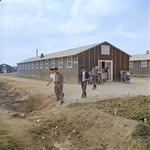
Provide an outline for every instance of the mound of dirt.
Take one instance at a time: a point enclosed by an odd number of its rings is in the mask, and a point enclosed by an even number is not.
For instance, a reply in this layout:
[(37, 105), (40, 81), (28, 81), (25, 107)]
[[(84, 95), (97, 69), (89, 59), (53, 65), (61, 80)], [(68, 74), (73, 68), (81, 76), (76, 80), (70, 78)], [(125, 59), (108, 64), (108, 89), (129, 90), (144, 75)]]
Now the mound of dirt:
[[(116, 99), (90, 103), (75, 103), (68, 106), (64, 105), (60, 106), (55, 97), (53, 90), (49, 91), (46, 86), (46, 81), (35, 80), (17, 77), (12, 78), (8, 77), (0, 79), (0, 118), (1, 122), (0, 127), (2, 135), (0, 136), (0, 140), (6, 136), (5, 134), (15, 140), (18, 145), (25, 150), (59, 150), (88, 150), (119, 150), (117, 149), (126, 150), (133, 150), (134, 141), (132, 135), (131, 135), (139, 123), (134, 120), (129, 119), (133, 119), (136, 113), (132, 113), (134, 105), (136, 101), (129, 99), (131, 100), (120, 99)], [(149, 97), (141, 97), (139, 101), (140, 106), (148, 106), (149, 102)], [(19, 113), (17, 112), (26, 114), (24, 118), (16, 117), (7, 117), (11, 114)], [(125, 110), (130, 107), (130, 112), (132, 115), (126, 115)], [(143, 118), (135, 117), (139, 120)], [(51, 85), (52, 90), (54, 85)], [(144, 117), (145, 112), (144, 111), (143, 116)], [(129, 103), (133, 101), (134, 103)], [(143, 108), (141, 112), (144, 110)], [(17, 150), (17, 144), (16, 147)]]

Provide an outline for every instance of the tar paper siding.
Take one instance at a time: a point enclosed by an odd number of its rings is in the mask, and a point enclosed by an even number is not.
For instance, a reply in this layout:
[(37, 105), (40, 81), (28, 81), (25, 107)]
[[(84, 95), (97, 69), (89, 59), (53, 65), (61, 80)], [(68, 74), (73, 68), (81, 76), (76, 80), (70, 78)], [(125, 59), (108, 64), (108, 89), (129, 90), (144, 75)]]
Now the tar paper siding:
[(132, 62), (132, 67), (130, 67), (130, 72), (131, 72), (133, 76), (150, 76), (150, 60), (147, 60), (147, 67), (141, 67), (141, 60), (137, 61), (130, 61), (131, 64)]
[[(122, 68), (127, 71), (129, 71), (129, 55), (122, 51), (110, 44), (106, 42), (104, 43), (103, 43), (90, 49), (83, 52), (79, 54), (78, 55), (78, 72), (80, 72), (80, 69), (83, 65), (88, 72), (91, 71), (92, 67), (94, 66), (98, 66), (98, 60), (112, 60), (113, 62), (113, 81), (117, 81), (120, 80), (120, 69)], [(101, 45), (110, 45), (110, 55), (102, 55), (101, 52)]]
[[(120, 79), (120, 69), (122, 68), (127, 71), (129, 71), (129, 55), (110, 44), (106, 42), (92, 48), (85, 50), (85, 51), (78, 54), (77, 55), (78, 60), (76, 62), (75, 56), (72, 56), (72, 68), (67, 68), (67, 57), (63, 57), (63, 68), (58, 68), (61, 73), (62, 73), (64, 77), (64, 81), (77, 82), (78, 75), (82, 66), (86, 67), (85, 68), (88, 72), (91, 71), (92, 67), (94, 66), (98, 66), (98, 60), (112, 60), (113, 62), (113, 81), (121, 80)], [(38, 69), (35, 68), (35, 61), (34, 64), (34, 69), (31, 68), (31, 63), (30, 65), (30, 69), (23, 69), (18, 66), (21, 64), (17, 64), (18, 67), (17, 74), (21, 76), (37, 78), (44, 79), (49, 79), (50, 72), (49, 68), (51, 68), (51, 59), (48, 59), (48, 64), (49, 64), (48, 68), (45, 68), (45, 60), (43, 60), (43, 67), (44, 68), (40, 69), (40, 61), (38, 61)], [(101, 55), (101, 45), (110, 45), (110, 55)], [(58, 58), (55, 58), (55, 66), (58, 67)]]
[[(28, 77), (43, 79), (49, 79), (50, 73), (49, 67), (50, 69), (51, 67), (51, 59), (48, 59), (48, 64), (49, 64), (48, 68), (45, 68), (45, 60), (43, 60), (43, 68), (40, 68), (40, 61), (38, 61), (38, 69), (35, 68), (35, 63), (37, 62), (34, 62), (34, 69), (32, 69), (32, 62), (30, 62), (30, 69), (28, 69), (28, 65), (26, 70), (24, 66), (24, 70), (21, 66), (21, 70), (19, 66), (23, 64), (24, 64), (26, 63), (18, 64), (18, 68), (20, 69), (17, 70), (17, 74), (21, 76)], [(75, 58), (76, 57), (72, 56), (72, 68), (67, 68), (67, 57), (63, 57), (63, 68), (58, 68), (61, 73), (63, 74), (64, 80), (64, 81), (77, 82), (78, 76), (78, 64), (79, 63), (75, 62)], [(55, 66), (58, 67), (58, 58), (55, 58)]]

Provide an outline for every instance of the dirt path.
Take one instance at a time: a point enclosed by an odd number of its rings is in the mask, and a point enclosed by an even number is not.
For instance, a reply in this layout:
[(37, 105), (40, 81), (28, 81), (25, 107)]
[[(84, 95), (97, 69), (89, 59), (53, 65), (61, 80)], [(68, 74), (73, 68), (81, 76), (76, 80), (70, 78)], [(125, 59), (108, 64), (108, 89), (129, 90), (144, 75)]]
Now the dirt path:
[[(53, 89), (54, 84), (46, 87), (47, 81), (19, 77), (15, 75), (0, 75), (0, 121), (0, 129), (4, 129), (9, 131), (9, 135), (22, 142), (25, 150), (43, 150), (49, 149), (58, 150), (56, 149), (65, 150), (87, 150), (87, 148), (93, 150), (121, 150), (130, 149), (130, 136), (132, 132), (137, 124), (137, 122), (135, 121), (109, 115), (100, 110), (96, 109), (93, 105), (91, 106), (75, 108), (68, 108), (67, 105), (74, 102), (78, 99), (78, 102), (93, 102), (99, 100), (110, 98), (144, 94), (142, 95), (150, 95), (149, 91), (150, 85), (150, 81), (146, 79), (142, 80), (133, 79), (129, 85), (121, 83), (109, 82), (102, 85), (98, 85), (98, 89), (92, 92), (92, 86), (88, 84), (87, 90), (88, 94), (88, 98), (84, 99), (80, 99), (81, 93), (81, 89), (80, 85), (74, 84), (64, 84), (64, 88), (65, 98), (64, 97), (65, 104), (61, 106), (59, 104), (56, 100)], [(44, 133), (42, 129), (41, 130), (42, 134), (30, 134), (28, 130), (33, 128), (36, 132), (37, 127), (41, 126), (42, 128), (45, 121), (54, 122), (53, 125), (55, 126), (49, 126), (49, 132), (45, 131), (45, 124), (44, 127)], [(19, 117), (10, 117), (17, 112), (22, 112), (25, 114), (25, 118), (23, 119)], [(38, 124), (36, 120), (40, 120)], [(42, 139), (44, 136), (44, 140)]]
[[(93, 102), (98, 100), (102, 100), (112, 98), (123, 97), (127, 96), (146, 95), (150, 95), (150, 79), (144, 79), (132, 78), (130, 84), (126, 84), (118, 82), (107, 82), (102, 85), (101, 84), (97, 85), (97, 89), (93, 91), (92, 89), (92, 85), (88, 85), (87, 88), (87, 93), (88, 97), (86, 99), (82, 99), (81, 96), (81, 86), (78, 84), (64, 84), (64, 88), (65, 98), (64, 96), (65, 105), (75, 102), (78, 100), (78, 102)], [(51, 83), (49, 87), (46, 86), (47, 82), (47, 81), (23, 78), (18, 78), (15, 74), (13, 77), (8, 75), (6, 76), (1, 76), (1, 77), (4, 81), (8, 80), (12, 80), (17, 83), (24, 82), (23, 85), (23, 86), (28, 92), (32, 92), (32, 94), (35, 94), (39, 92), (43, 94), (45, 94), (52, 95), (54, 92), (54, 88), (53, 90), (54, 85), (52, 84)]]

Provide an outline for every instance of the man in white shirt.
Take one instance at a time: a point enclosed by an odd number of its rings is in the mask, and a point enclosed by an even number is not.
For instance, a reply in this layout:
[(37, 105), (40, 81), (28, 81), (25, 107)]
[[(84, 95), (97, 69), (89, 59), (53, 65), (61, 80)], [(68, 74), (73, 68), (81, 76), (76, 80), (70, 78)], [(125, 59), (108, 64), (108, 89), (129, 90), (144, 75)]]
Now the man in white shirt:
[(53, 67), (52, 69), (51, 67), (50, 72), (51, 70), (50, 79), (47, 85), (48, 87), (51, 82), (55, 82), (55, 73)]
[[(52, 69), (51, 67), (50, 72), (51, 70), (50, 79), (47, 85), (48, 87), (51, 82), (53, 82), (54, 84), (55, 80), (55, 73), (53, 67)], [(54, 87), (54, 93), (57, 93), (55, 91), (55, 85)], [(55, 94), (55, 95), (56, 95), (57, 94)]]
[[(61, 104), (63, 104), (63, 100), (59, 98), (58, 89), (57, 91), (56, 84), (56, 79), (57, 81), (55, 70), (57, 69), (56, 66), (53, 70), (53, 68), (50, 69), (51, 73), (50, 75), (50, 79), (47, 85), (48, 87), (50, 83), (53, 82), (54, 84), (54, 92), (57, 98), (57, 100), (55, 101), (61, 100)], [(64, 93), (62, 93), (62, 97), (64, 97)]]

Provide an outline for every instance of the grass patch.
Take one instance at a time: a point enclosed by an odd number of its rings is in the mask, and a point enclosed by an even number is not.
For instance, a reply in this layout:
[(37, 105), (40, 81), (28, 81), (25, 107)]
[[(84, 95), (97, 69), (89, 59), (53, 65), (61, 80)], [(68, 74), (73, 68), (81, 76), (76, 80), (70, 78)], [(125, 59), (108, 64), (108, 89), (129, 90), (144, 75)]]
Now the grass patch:
[(132, 134), (132, 136), (138, 139), (139, 138), (144, 140), (145, 139), (149, 139), (150, 141), (150, 121), (147, 123), (142, 123), (138, 125), (137, 126), (135, 130)]
[(116, 116), (121, 116), (128, 119), (138, 120), (138, 121), (142, 120), (143, 122), (144, 118), (147, 118), (149, 121), (150, 117), (150, 96), (145, 96), (141, 95), (141, 96), (128, 97), (124, 98), (120, 98), (107, 100), (96, 102), (96, 107), (99, 109), (101, 109), (107, 113), (113, 115), (115, 115), (115, 110), (116, 112)]
[(70, 108), (83, 107), (87, 106), (91, 103), (72, 103), (70, 104), (66, 107)]
[(6, 130), (0, 130), (0, 135), (7, 135), (8, 133), (8, 131)]
[(150, 121), (146, 123), (142, 123), (136, 126), (136, 128), (132, 134), (133, 139), (134, 139), (132, 143), (133, 143), (132, 145), (132, 149), (145, 150), (150, 150)]
[[(128, 97), (122, 98), (117, 98), (113, 99), (103, 100), (96, 102), (92, 102), (92, 105), (96, 108), (102, 110), (107, 113), (113, 115), (120, 116), (127, 119), (131, 119), (139, 121), (144, 120), (145, 117), (148, 120), (150, 120), (150, 96), (145, 96), (141, 95), (139, 96)], [(91, 103), (73, 103), (67, 106), (68, 108), (85, 107), (91, 105)], [(115, 113), (116, 110), (116, 115)]]
[[(8, 136), (4, 136), (0, 135), (0, 150), (22, 150), (22, 148), (19, 143), (19, 142), (12, 138), (13, 137)], [(5, 133), (5, 131), (2, 132)]]

